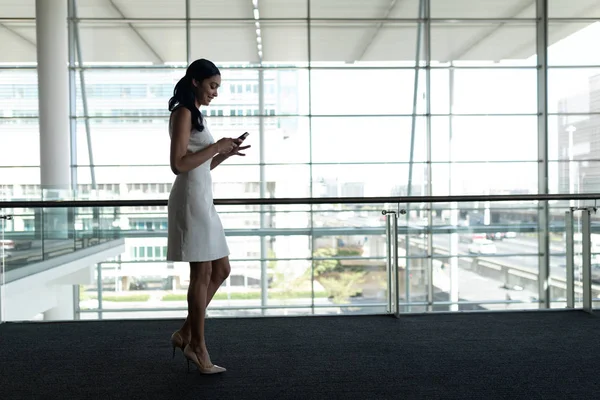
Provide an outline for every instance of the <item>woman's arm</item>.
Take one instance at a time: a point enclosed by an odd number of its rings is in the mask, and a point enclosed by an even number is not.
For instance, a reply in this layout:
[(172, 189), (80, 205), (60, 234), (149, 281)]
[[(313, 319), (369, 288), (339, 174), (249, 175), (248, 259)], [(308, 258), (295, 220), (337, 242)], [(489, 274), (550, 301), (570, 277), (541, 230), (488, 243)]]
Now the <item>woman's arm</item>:
[(227, 159), (230, 158), (226, 155), (222, 154), (215, 155), (212, 159), (210, 167), (211, 170), (215, 168)]
[(170, 152), (170, 163), (171, 169), (176, 175), (190, 171), (206, 162), (219, 153), (219, 146), (218, 142), (208, 146), (200, 151), (193, 153), (188, 152), (187, 149), (192, 128), (191, 123), (191, 112), (186, 108), (182, 107), (173, 112), (171, 119), (172, 128)]

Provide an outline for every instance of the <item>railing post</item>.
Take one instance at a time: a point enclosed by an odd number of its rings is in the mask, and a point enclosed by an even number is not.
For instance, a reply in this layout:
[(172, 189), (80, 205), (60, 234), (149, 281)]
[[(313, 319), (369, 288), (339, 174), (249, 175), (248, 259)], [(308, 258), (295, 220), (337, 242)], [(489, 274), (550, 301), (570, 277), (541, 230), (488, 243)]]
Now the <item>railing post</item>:
[(582, 272), (583, 298), (583, 307), (584, 311), (591, 313), (593, 312), (592, 294), (591, 285), (592, 287), (591, 276), (591, 212), (597, 210), (594, 208), (584, 208), (582, 211), (582, 260), (583, 268)]
[[(387, 294), (388, 313), (392, 313), (398, 318), (400, 315), (400, 290), (399, 292), (400, 283), (398, 259), (398, 213), (393, 210), (383, 210), (382, 213), (386, 218), (387, 261), (387, 275), (388, 279), (387, 284), (388, 289)], [(406, 210), (400, 210), (400, 214), (405, 214)]]
[(393, 313), (393, 301), (392, 276), (393, 278), (392, 271), (393, 270), (392, 263), (392, 255), (393, 253), (392, 248), (393, 244), (392, 237), (392, 223), (391, 218), (387, 215), (387, 211), (383, 210), (382, 213), (385, 217), (386, 227), (386, 263), (387, 285), (387, 306), (386, 313)]
[(566, 294), (567, 308), (574, 308), (575, 301), (574, 278), (574, 242), (573, 209), (570, 209), (565, 212), (565, 224), (566, 246)]
[(575, 270), (574, 265), (575, 244), (573, 223), (575, 211), (582, 211), (581, 247), (582, 259), (582, 292), (583, 296), (582, 305), (583, 310), (592, 314), (593, 310), (591, 264), (592, 258), (591, 253), (592, 249), (591, 232), (591, 214), (596, 212), (596, 207), (572, 207), (565, 213), (565, 220), (567, 268), (566, 287), (567, 285), (567, 308), (575, 308), (575, 279), (574, 274)]
[[(6, 316), (5, 309), (6, 304), (5, 295), (5, 257), (5, 250), (3, 245), (0, 249), (0, 324), (5, 322)], [(0, 215), (0, 239), (4, 239), (5, 221), (12, 220), (13, 216), (11, 215)]]
[[(400, 285), (399, 278), (398, 253), (398, 215), (394, 212), (393, 222), (394, 220), (393, 228), (393, 232), (392, 239), (394, 243), (392, 247), (393, 251), (393, 268), (395, 272), (395, 307), (396, 305), (395, 316), (398, 318), (400, 315), (400, 302), (399, 289)], [(409, 279), (405, 275), (405, 280)], [(406, 246), (408, 252), (408, 243)]]
[(398, 216), (396, 211), (392, 210), (383, 210), (382, 213), (386, 218), (387, 262), (387, 275), (388, 279), (387, 284), (388, 289), (387, 294), (388, 313), (392, 313), (397, 317), (399, 317), (400, 310), (399, 303), (399, 279), (398, 256)]

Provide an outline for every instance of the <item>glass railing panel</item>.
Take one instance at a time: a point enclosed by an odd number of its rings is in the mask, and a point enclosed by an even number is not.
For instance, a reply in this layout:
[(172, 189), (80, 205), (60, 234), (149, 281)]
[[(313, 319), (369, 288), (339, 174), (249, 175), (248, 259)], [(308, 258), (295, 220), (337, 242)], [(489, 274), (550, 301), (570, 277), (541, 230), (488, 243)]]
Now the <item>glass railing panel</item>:
[[(574, 202), (566, 201), (549, 202), (549, 237), (550, 241), (549, 245), (550, 253), (550, 282), (551, 308), (565, 308), (567, 304), (566, 302), (567, 294), (567, 256), (566, 252), (567, 232), (565, 221), (565, 214), (569, 209), (570, 206), (574, 206)], [(574, 226), (574, 232), (580, 231), (577, 222)], [(579, 258), (576, 254), (575, 259), (580, 259), (581, 251), (579, 251)]]
[(0, 209), (0, 323), (5, 322), (5, 313), (6, 315), (5, 306), (6, 298), (4, 289), (5, 281), (6, 280), (5, 273), (5, 265), (6, 259), (8, 255), (6, 248), (5, 233), (6, 225), (10, 217), (7, 211), (1, 208)]
[[(385, 223), (381, 213), (382, 205), (318, 205), (318, 209), (310, 213), (310, 206), (298, 205), (261, 206), (236, 206), (217, 206), (225, 229), (230, 250), (231, 274), (216, 294), (209, 307), (209, 314), (213, 316), (332, 314), (347, 313), (384, 313), (387, 293)], [(103, 318), (115, 317), (120, 311), (125, 316), (152, 311), (165, 317), (184, 316), (187, 305), (186, 295), (189, 283), (189, 266), (185, 262), (166, 262), (167, 233), (166, 228), (167, 210), (148, 210), (142, 213), (130, 209), (119, 214), (129, 228), (120, 232), (125, 239), (126, 252), (118, 259), (103, 262), (96, 268), (94, 285), (80, 287), (80, 307), (83, 319), (92, 313), (98, 316), (99, 308)]]
[(29, 209), (24, 208), (10, 210), (13, 219), (5, 224), (3, 243), (4, 245), (5, 256), (4, 260), (8, 281), (11, 271), (43, 260), (44, 244), (44, 235), (42, 217), (42, 213), (40, 209)]
[[(593, 307), (596, 309), (600, 309), (600, 213), (598, 210), (596, 213), (592, 213), (591, 218), (591, 268), (592, 296)], [(591, 206), (596, 207), (598, 206), (597, 200), (593, 202), (589, 201), (584, 205), (587, 207)], [(580, 279), (580, 276), (576, 274), (576, 279)]]
[[(538, 218), (542, 202), (485, 201), (481, 202), (388, 204), (330, 204), (216, 205), (225, 229), (230, 250), (231, 273), (209, 305), (209, 316), (244, 316), (385, 313), (392, 288), (388, 285), (386, 219), (381, 210), (409, 211), (398, 215), (398, 275), (400, 312), (536, 309), (540, 307), (540, 255)], [(82, 319), (109, 318), (179, 318), (186, 315), (189, 265), (183, 262), (167, 262), (167, 209), (166, 205), (42, 208), (11, 209), (15, 219), (5, 226), (5, 235), (14, 239), (32, 238), (31, 248), (15, 250), (4, 259), (8, 273), (48, 260), (113, 241), (122, 241), (125, 250), (90, 266), (91, 280), (79, 282), (78, 314)], [(570, 202), (550, 202), (550, 291), (552, 308), (565, 308), (566, 263), (564, 214)], [(592, 220), (592, 257), (594, 267), (600, 254), (594, 235), (600, 236), (600, 222), (594, 213)], [(597, 268), (592, 270), (594, 297), (598, 298), (600, 291)], [(581, 303), (581, 269), (576, 267), (577, 302)]]
[(41, 272), (41, 268), (49, 268), (41, 263), (57, 258), (91, 247), (117, 239), (121, 239), (121, 230), (119, 212), (119, 208), (97, 207), (76, 208), (64, 207), (48, 207), (46, 208), (16, 208), (10, 210), (13, 219), (5, 223), (3, 246), (5, 253), (4, 261), (7, 281), (18, 279), (28, 275)]
[[(385, 224), (385, 218), (382, 214), (385, 204), (321, 204), (315, 206), (312, 216), (312, 265), (313, 283), (315, 294), (321, 293), (320, 306), (315, 308), (315, 313), (321, 314), (344, 313), (386, 313), (387, 291), (388, 293), (386, 258), (387, 250)], [(324, 303), (323, 295), (330, 304), (328, 308)]]
[(591, 252), (591, 267), (592, 301), (595, 308), (600, 307), (600, 214), (593, 211), (597, 206), (597, 200), (585, 200), (583, 201), (567, 201), (559, 202), (551, 207), (550, 236), (550, 247), (552, 267), (551, 272), (551, 290), (552, 300), (551, 307), (556, 308), (564, 308), (567, 304), (567, 287), (566, 283), (567, 275), (567, 243), (566, 212), (571, 209), (575, 210), (573, 214), (573, 242), (574, 246), (573, 269), (575, 308), (581, 308), (583, 303), (583, 229), (582, 212), (588, 207), (591, 211), (591, 232), (590, 236)]
[(409, 211), (400, 217), (399, 254), (405, 257), (401, 264), (408, 279), (402, 280), (400, 293), (402, 310), (409, 312), (517, 309), (530, 309), (539, 307), (538, 277), (539, 253), (538, 249), (537, 202), (467, 202), (461, 203), (431, 203), (400, 205)]

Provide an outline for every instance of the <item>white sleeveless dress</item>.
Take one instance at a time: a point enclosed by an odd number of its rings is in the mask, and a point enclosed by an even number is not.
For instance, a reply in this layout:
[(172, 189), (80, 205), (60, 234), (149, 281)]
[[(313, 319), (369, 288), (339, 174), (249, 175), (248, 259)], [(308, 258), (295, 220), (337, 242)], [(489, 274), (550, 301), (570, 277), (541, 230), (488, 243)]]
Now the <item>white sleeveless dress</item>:
[[(222, 224), (213, 203), (212, 180), (210, 168), (211, 159), (187, 173), (180, 173), (176, 178), (171, 190), (168, 202), (168, 230), (167, 261), (199, 262), (219, 259), (230, 254)], [(203, 118), (204, 131), (200, 132), (196, 128), (192, 130), (189, 141), (188, 150), (196, 153), (215, 142), (209, 130), (206, 118)]]

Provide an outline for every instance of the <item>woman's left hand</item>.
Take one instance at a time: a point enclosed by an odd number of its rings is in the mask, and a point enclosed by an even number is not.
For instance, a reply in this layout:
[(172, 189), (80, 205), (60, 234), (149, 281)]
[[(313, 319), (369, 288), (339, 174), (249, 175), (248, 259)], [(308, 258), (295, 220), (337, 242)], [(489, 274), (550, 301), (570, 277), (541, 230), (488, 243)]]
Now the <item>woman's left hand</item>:
[(234, 155), (243, 156), (246, 154), (239, 152), (251, 147), (252, 146), (248, 145), (246, 146), (238, 146), (233, 148), (229, 153), (225, 154), (226, 157), (230, 157)]

